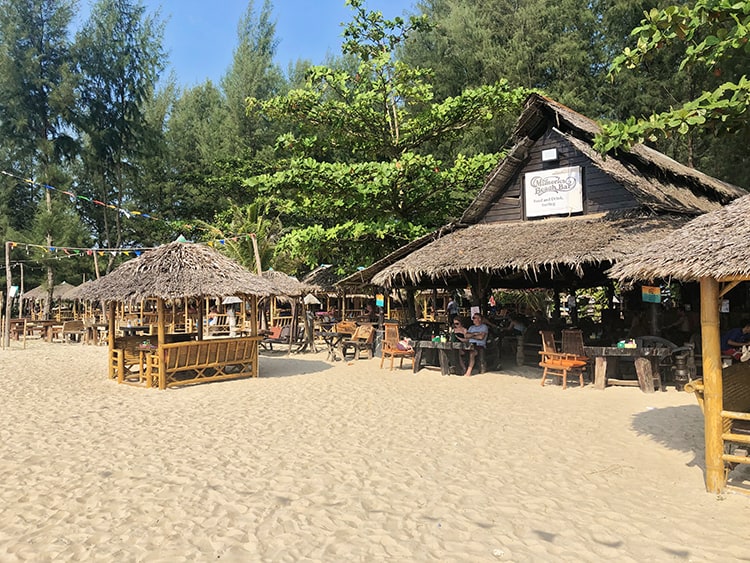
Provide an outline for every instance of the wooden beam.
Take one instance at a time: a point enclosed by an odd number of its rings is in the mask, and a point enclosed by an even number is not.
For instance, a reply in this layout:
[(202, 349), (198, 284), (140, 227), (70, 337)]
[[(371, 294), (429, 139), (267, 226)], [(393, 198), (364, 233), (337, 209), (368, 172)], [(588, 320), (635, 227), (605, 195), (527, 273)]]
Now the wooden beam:
[(705, 460), (706, 464), (706, 491), (713, 493), (722, 493), (726, 484), (726, 476), (723, 457), (722, 423), (721, 414), (723, 407), (723, 390), (719, 322), (719, 282), (712, 278), (700, 278), (702, 349), (704, 393)]
[(733, 289), (743, 281), (741, 280), (735, 280), (737, 281), (728, 282), (722, 287), (719, 293), (719, 297), (722, 298), (730, 291)]

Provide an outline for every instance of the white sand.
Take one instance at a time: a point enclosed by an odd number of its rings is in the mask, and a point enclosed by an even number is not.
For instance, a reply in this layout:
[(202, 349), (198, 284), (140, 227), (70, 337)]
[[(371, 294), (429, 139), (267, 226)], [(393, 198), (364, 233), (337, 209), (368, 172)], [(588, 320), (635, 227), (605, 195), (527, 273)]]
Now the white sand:
[(369, 561), (724, 561), (750, 558), (750, 497), (738, 494), (712, 495), (704, 492), (702, 416), (693, 396), (673, 390), (647, 395), (635, 388), (583, 389), (539, 386), (540, 372), (530, 367), (470, 377), (441, 377), (438, 371), (378, 370), (379, 359), (329, 364), (323, 355), (261, 357), (261, 378), (158, 391), (119, 385), (106, 379), (106, 348), (32, 341), (24, 351), (17, 342), (0, 355), (0, 561)]

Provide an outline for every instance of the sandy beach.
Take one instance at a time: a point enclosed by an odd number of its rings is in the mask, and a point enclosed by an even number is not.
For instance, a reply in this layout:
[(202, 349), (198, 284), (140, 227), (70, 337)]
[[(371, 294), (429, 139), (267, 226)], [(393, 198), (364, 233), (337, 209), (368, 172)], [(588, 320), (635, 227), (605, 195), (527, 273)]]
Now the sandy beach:
[(26, 350), (17, 343), (0, 352), (0, 501), (0, 561), (373, 561), (721, 561), (750, 559), (750, 497), (738, 494), (713, 495), (703, 492), (703, 418), (693, 396), (670, 389), (665, 393), (645, 394), (634, 388), (540, 387), (540, 370), (518, 367), (468, 378), (442, 377), (438, 371), (379, 370), (379, 359), (328, 363), (324, 354), (261, 356), (261, 378), (158, 391), (119, 385), (106, 379), (106, 347), (29, 341)]

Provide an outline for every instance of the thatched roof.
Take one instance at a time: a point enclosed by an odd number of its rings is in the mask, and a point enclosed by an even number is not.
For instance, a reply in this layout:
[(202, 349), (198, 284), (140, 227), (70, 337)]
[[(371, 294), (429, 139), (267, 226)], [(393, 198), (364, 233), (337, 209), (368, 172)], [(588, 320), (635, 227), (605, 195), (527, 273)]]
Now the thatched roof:
[(336, 285), (340, 287), (360, 287), (372, 284), (373, 276), (388, 266), (393, 264), (405, 256), (453, 231), (457, 226), (450, 224), (417, 239), (405, 245), (368, 267), (358, 271), (340, 280)]
[(90, 283), (80, 297), (93, 300), (99, 299), (125, 301), (132, 301), (150, 298), (176, 299), (190, 297), (241, 295), (252, 295), (263, 296), (273, 294), (274, 288), (265, 279), (250, 272), (236, 262), (207, 246), (183, 242), (173, 242), (145, 252), (138, 257), (126, 262), (107, 275)]
[(750, 235), (750, 194), (737, 200), (721, 209), (696, 218), (671, 234), (635, 250), (616, 264), (608, 273), (615, 279), (632, 280), (677, 279), (687, 281), (695, 281), (702, 277), (721, 279), (743, 278), (750, 279), (750, 264), (744, 250)]
[(547, 130), (550, 123), (555, 124), (555, 132), (570, 142), (591, 160), (592, 164), (617, 181), (635, 197), (646, 210), (658, 212), (675, 212), (696, 215), (715, 210), (736, 198), (747, 194), (745, 190), (707, 175), (699, 171), (681, 164), (665, 155), (642, 144), (634, 145), (628, 153), (622, 151), (604, 157), (593, 149), (593, 139), (601, 130), (600, 126), (594, 121), (549, 98), (533, 93), (526, 99), (524, 110), (517, 122), (511, 141), (512, 145), (507, 155), (489, 175), (483, 188), (461, 218), (461, 223), (474, 223), (480, 220), (521, 167), (525, 164), (528, 150)]
[[(73, 285), (64, 281), (53, 286), (53, 299), (75, 299), (70, 293), (75, 290), (78, 286)], [(48, 295), (48, 289), (45, 285), (40, 285), (24, 293), (23, 298), (28, 299), (46, 300)]]
[(539, 275), (549, 281), (566, 273), (582, 277), (589, 268), (610, 264), (650, 242), (661, 238), (689, 220), (685, 216), (630, 215), (609, 215), (556, 218), (522, 222), (479, 224), (454, 231), (412, 252), (381, 271), (372, 278), (372, 283), (388, 287), (403, 285), (412, 286), (428, 286), (433, 282), (467, 284), (460, 276), (467, 271), (475, 271), (505, 279), (494, 280), (494, 287), (531, 287), (540, 284)]
[(301, 282), (320, 287), (319, 291), (328, 292), (337, 292), (336, 283), (343, 277), (336, 273), (335, 267), (331, 264), (323, 264), (314, 269), (302, 278)]
[(316, 286), (301, 282), (296, 278), (280, 271), (268, 270), (261, 273), (264, 280), (270, 284), (275, 290), (271, 293), (277, 296), (298, 297), (318, 290), (320, 289)]

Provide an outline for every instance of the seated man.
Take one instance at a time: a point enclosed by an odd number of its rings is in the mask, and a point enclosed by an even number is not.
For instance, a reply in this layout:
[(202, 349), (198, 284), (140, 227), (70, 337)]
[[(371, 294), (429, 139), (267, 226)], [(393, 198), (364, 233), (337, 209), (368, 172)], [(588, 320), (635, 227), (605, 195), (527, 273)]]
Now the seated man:
[[(477, 347), (486, 348), (487, 338), (489, 330), (487, 326), (483, 321), (481, 314), (475, 313), (472, 319), (473, 324), (462, 332), (455, 330), (457, 339), (462, 342), (468, 342), (473, 345), (469, 352), (469, 364), (464, 375), (467, 377), (471, 377), (477, 354)], [(461, 360), (463, 369), (463, 357)]]
[(721, 338), (721, 351), (723, 355), (731, 356), (737, 361), (746, 361), (742, 358), (743, 354), (743, 346), (750, 345), (750, 321), (746, 321), (741, 328), (733, 328), (726, 332)]

